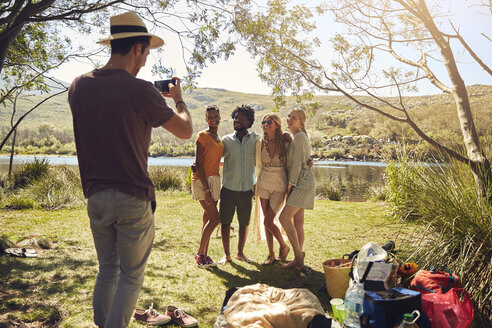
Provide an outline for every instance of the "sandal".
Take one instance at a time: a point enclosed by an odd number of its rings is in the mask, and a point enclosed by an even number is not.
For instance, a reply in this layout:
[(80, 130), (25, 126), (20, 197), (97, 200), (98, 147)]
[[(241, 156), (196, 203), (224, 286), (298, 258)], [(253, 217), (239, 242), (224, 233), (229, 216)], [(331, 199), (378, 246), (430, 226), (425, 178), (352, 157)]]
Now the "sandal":
[(275, 255), (273, 254), (269, 254), (267, 258), (263, 263), (263, 265), (269, 265), (275, 262), (276, 260)]

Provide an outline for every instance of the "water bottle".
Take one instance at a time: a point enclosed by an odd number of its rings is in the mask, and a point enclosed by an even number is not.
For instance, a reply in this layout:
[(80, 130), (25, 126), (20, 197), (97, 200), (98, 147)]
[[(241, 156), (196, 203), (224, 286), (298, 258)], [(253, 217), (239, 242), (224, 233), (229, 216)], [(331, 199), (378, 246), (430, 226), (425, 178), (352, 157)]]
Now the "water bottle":
[[(419, 328), (419, 327), (416, 323), (417, 320), (420, 316), (420, 312), (417, 310), (416, 310), (411, 313), (405, 313), (403, 317), (403, 320), (398, 324), (393, 327), (395, 328)], [(417, 316), (417, 317), (414, 318), (414, 315), (416, 312)]]
[(358, 283), (351, 280), (345, 296), (345, 319), (343, 322), (343, 327), (352, 328), (360, 328), (360, 322), (359, 318), (363, 311), (363, 300), (365, 292), (362, 283)]

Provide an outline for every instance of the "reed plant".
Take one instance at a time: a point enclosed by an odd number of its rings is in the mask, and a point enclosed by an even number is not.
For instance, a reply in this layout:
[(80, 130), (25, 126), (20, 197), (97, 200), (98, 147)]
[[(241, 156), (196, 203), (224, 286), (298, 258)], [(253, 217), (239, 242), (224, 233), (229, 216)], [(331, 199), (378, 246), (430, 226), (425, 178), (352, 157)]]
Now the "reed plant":
[(342, 198), (344, 192), (343, 191), (342, 186), (329, 179), (324, 180), (316, 184), (316, 195), (318, 198), (331, 200), (334, 201), (340, 201)]
[[(25, 180), (30, 182), (22, 188), (18, 186), (11, 189), (3, 189), (4, 196), (0, 200), (1, 206), (14, 209), (45, 208), (49, 209), (70, 208), (81, 206), (85, 204), (78, 171), (75, 169), (65, 165), (60, 165), (56, 166), (49, 166), (47, 172), (43, 174), (41, 178), (33, 178), (25, 173)], [(21, 167), (18, 172), (32, 172), (22, 167)]]
[(415, 205), (415, 199), (422, 190), (420, 185), (414, 183), (422, 167), (414, 164), (407, 155), (400, 155), (399, 160), (397, 161), (389, 161), (385, 173), (387, 188), (386, 200), (391, 206), (393, 216), (398, 219), (402, 218), (406, 220), (414, 220), (420, 218), (419, 208)]
[(66, 165), (57, 165), (52, 167), (48, 173), (41, 179), (37, 181), (23, 192), (38, 202), (41, 207), (50, 209), (69, 208), (78, 207), (84, 205), (85, 203), (78, 171), (75, 169)]
[(183, 190), (186, 188), (185, 184), (185, 180), (186, 172), (181, 168), (170, 167), (158, 166), (154, 166), (149, 168), (148, 172), (151, 179), (156, 189), (164, 191), (169, 190)]
[(51, 166), (47, 159), (41, 159), (35, 158), (33, 162), (26, 163), (13, 171), (13, 189), (24, 187), (29, 184), (33, 183), (41, 178), (46, 175), (49, 170)]
[(384, 185), (374, 185), (369, 187), (366, 193), (366, 199), (375, 202), (381, 201), (385, 201), (387, 196), (387, 187)]
[(475, 307), (478, 321), (484, 324), (492, 322), (492, 291), (489, 287), (492, 283), (492, 205), (490, 201), (492, 186), (488, 186), (485, 197), (479, 194), (472, 172), (467, 165), (451, 160), (446, 165), (419, 163), (413, 163), (404, 159), (397, 167), (394, 165), (388, 166), (388, 200), (395, 216), (405, 219), (416, 219), (428, 226), (430, 230), (421, 232), (421, 242), (415, 253), (414, 257), (423, 269), (431, 269), (438, 265), (444, 265), (462, 278), (463, 286), (470, 294)]

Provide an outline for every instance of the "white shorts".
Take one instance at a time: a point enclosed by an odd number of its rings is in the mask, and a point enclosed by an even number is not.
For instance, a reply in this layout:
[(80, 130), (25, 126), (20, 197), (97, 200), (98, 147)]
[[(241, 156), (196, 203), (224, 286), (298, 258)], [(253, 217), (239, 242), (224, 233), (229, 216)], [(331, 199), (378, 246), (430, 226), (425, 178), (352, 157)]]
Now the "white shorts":
[[(215, 201), (218, 201), (220, 197), (221, 184), (221, 180), (220, 176), (211, 176), (207, 178), (208, 184), (212, 197)], [(192, 180), (192, 198), (196, 200), (205, 200), (205, 191), (202, 183), (199, 179), (197, 180)]]

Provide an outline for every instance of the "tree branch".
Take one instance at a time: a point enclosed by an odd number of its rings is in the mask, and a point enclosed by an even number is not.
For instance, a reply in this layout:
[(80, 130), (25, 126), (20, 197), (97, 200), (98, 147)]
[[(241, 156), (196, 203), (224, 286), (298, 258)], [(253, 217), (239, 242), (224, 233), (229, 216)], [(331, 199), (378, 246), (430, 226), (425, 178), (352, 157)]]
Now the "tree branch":
[(455, 32), (458, 39), (464, 47), (470, 54), (475, 61), (490, 75), (492, 75), (492, 69), (487, 66), (477, 55), (471, 48), (468, 44), (462, 37), (455, 27), (451, 21), (450, 24)]
[(44, 99), (20, 117), (6, 136), (0, 145), (0, 152), (3, 148), (3, 147), (8, 139), (11, 135), (17, 128), (17, 127), (22, 121), (25, 117), (26, 117), (33, 111), (45, 102), (52, 98), (64, 93), (69, 89), (65, 87), (65, 89), (57, 93), (51, 95)]

